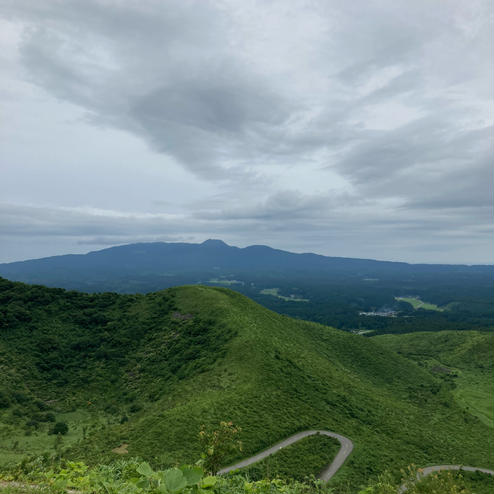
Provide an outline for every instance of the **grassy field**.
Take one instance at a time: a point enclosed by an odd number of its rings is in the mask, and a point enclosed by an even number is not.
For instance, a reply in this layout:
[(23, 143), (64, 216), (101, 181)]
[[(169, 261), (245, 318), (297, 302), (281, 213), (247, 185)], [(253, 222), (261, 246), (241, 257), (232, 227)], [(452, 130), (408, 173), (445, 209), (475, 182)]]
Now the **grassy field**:
[[(0, 365), (4, 379), (0, 387), (4, 397), (0, 417), (0, 424), (8, 425), (20, 435), (31, 431), (48, 452), (53, 452), (54, 440), (39, 416), (43, 407), (69, 424), (69, 434), (62, 449), (64, 456), (94, 465), (113, 461), (120, 456), (111, 451), (126, 443), (129, 457), (142, 457), (156, 467), (196, 462), (202, 451), (197, 437), (202, 425), (213, 428), (222, 420), (232, 421), (242, 428), (243, 453), (224, 458), (225, 465), (256, 453), (298, 431), (309, 429), (327, 429), (348, 436), (356, 445), (352, 454), (330, 485), (358, 485), (390, 467), (395, 472), (409, 464), (463, 463), (486, 467), (493, 467), (491, 430), (475, 416), (457, 405), (449, 382), (374, 340), (323, 326), (281, 316), (226, 288), (188, 286), (146, 295), (87, 295), (5, 282), (0, 285), (3, 330), (0, 334)], [(327, 462), (327, 451), (322, 449), (308, 459), (308, 468), (314, 471)], [(102, 416), (101, 422), (81, 436), (82, 426)], [(8, 443), (0, 458), (0, 462), (7, 462), (14, 445)], [(294, 450), (292, 461), (296, 461), (300, 455)], [(84, 418), (89, 406), (92, 416)], [(481, 348), (469, 350), (477, 355)], [(471, 358), (465, 348), (464, 359)]]
[(488, 372), (477, 372), (466, 370), (458, 373), (457, 386), (453, 393), (457, 401), (463, 408), (479, 418), (483, 422), (490, 427), (494, 428), (494, 383), (492, 373)]
[(53, 425), (52, 423), (38, 425), (36, 428), (4, 423), (0, 425), (0, 465), (3, 467), (15, 465), (28, 455), (41, 455), (47, 451), (53, 454), (60, 450), (71, 446), (83, 440), (86, 435), (108, 425), (112, 418), (99, 411), (91, 412), (80, 409), (74, 412), (60, 413), (54, 413), (56, 422), (62, 421), (68, 424), (68, 433), (59, 438), (49, 432)]
[(406, 302), (412, 305), (415, 310), (421, 309), (442, 312), (444, 309), (434, 304), (422, 301), (419, 297), (395, 297), (395, 300)]
[(279, 294), (279, 288), (268, 288), (260, 291), (260, 294), (265, 295), (270, 295), (286, 301), (297, 302), (309, 302), (309, 299), (301, 298), (298, 297), (294, 295), (286, 296)]
[(420, 333), (397, 335), (389, 335), (375, 336), (374, 340), (399, 353), (415, 361), (430, 372), (452, 383), (452, 393), (458, 403), (464, 410), (477, 417), (484, 423), (490, 427), (494, 427), (494, 382), (492, 378), (492, 374), (494, 355), (494, 339), (492, 334), (473, 331), (466, 331), (456, 332), (447, 331), (438, 333)]

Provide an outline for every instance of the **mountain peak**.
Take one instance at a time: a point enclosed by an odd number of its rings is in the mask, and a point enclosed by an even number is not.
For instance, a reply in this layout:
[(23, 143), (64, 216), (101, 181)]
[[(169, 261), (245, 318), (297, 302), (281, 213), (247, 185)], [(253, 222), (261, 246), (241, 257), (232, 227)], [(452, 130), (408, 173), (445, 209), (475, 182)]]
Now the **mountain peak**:
[(205, 241), (201, 243), (201, 245), (209, 247), (228, 247), (228, 245), (224, 242), (222, 240), (216, 239), (209, 239)]

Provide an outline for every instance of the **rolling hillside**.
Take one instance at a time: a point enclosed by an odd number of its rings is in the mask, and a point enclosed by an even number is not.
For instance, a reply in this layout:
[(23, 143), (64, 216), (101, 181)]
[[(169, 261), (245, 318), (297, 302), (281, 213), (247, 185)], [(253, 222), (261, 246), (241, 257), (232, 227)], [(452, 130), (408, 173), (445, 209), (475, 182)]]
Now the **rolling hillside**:
[(221, 420), (231, 420), (242, 428), (245, 457), (295, 432), (315, 428), (336, 431), (354, 440), (355, 451), (332, 482), (356, 484), (386, 468), (396, 469), (411, 464), (461, 463), (493, 468), (490, 428), (456, 403), (450, 384), (377, 342), (317, 324), (294, 320), (277, 314), (228, 289), (197, 286), (175, 288), (147, 295), (87, 294), (0, 281), (1, 315), (0, 364), (3, 372), (0, 441), (0, 461), (17, 461), (25, 454), (55, 448), (54, 437), (48, 434), (51, 421), (65, 420), (70, 428), (63, 445), (64, 455), (93, 463), (115, 459), (114, 449), (125, 444), (127, 452), (161, 465), (195, 461), (199, 456), (198, 432), (202, 424), (213, 426)]
[[(219, 240), (209, 240), (200, 244), (178, 243), (147, 243), (118, 246), (82, 255), (66, 255), (4, 264), (0, 264), (0, 275), (11, 280), (89, 292), (148, 293), (175, 286), (194, 284), (228, 287), (245, 295), (271, 310), (294, 317), (348, 330), (368, 329), (381, 333), (389, 333), (451, 329), (493, 329), (493, 266), (427, 265), (332, 257), (313, 254), (298, 254), (257, 245), (241, 248), (230, 246)], [(385, 314), (394, 310), (394, 317), (370, 317), (366, 314)], [(421, 304), (414, 309), (413, 302), (421, 300)]]
[(373, 339), (387, 348), (407, 357), (453, 386), (453, 394), (458, 404), (470, 413), (475, 415), (488, 426), (494, 427), (494, 383), (492, 377), (492, 372), (494, 365), (494, 334), (474, 331), (446, 331), (438, 333), (420, 333), (397, 335), (382, 335)]

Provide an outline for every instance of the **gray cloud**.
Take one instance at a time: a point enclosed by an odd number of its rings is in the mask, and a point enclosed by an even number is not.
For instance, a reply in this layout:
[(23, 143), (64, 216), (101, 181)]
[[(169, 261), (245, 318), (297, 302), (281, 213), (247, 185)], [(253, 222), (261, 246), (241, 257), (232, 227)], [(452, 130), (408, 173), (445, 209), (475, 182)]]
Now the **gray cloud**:
[(294, 105), (285, 100), (262, 74), (251, 70), (239, 61), (229, 47), (227, 19), (211, 2), (187, 2), (181, 6), (151, 2), (147, 8), (129, 2), (128, 6), (91, 1), (53, 2), (35, 6), (23, 1), (10, 4), (11, 16), (30, 21), (21, 46), (22, 58), (31, 80), (61, 98), (80, 105), (89, 112), (88, 118), (98, 124), (111, 125), (134, 132), (144, 138), (155, 150), (169, 154), (203, 177), (220, 178), (225, 165), (242, 162), (251, 155), (255, 160), (264, 127), (277, 128), (289, 114)]
[[(52, 239), (58, 250), (53, 253), (53, 245), (47, 254), (64, 253), (70, 244), (74, 252), (85, 252), (90, 245), (92, 249), (133, 242), (166, 241), (202, 241), (212, 236), (219, 236), (234, 245), (246, 246), (260, 235), (263, 243), (298, 251), (318, 251), (326, 254), (358, 257), (360, 238), (365, 237), (368, 257), (382, 258), (382, 238), (395, 249), (413, 249), (413, 261), (420, 262), (431, 260), (442, 262), (450, 260), (451, 245), (472, 246), (471, 248), (485, 247), (494, 232), (490, 224), (467, 224), (471, 212), (461, 208), (453, 215), (439, 211), (426, 217), (421, 213), (407, 212), (405, 216), (394, 208), (379, 207), (380, 214), (376, 216), (376, 205), (366, 200), (360, 203), (357, 210), (346, 207), (329, 197), (311, 197), (296, 195), (286, 190), (244, 211), (241, 207), (226, 210), (210, 207), (207, 211), (197, 210), (186, 216), (172, 217), (165, 214), (119, 213), (109, 210), (57, 208), (44, 208), (3, 203), (0, 208), (0, 222), (5, 240), (1, 254), (8, 258), (13, 245), (21, 239)], [(465, 225), (461, 230), (456, 229), (458, 221)], [(393, 259), (403, 259), (398, 255)], [(15, 252), (19, 256), (18, 248)]]
[[(189, 192), (184, 183), (182, 205), (152, 197), (153, 207), (122, 207), (124, 193), (114, 197), (119, 204), (110, 214), (106, 198), (73, 205), (51, 197), (31, 207), (7, 206), (0, 217), (5, 235), (73, 237), (78, 245), (134, 238), (200, 238), (216, 235), (242, 243), (274, 243), (281, 247), (338, 249), (339, 254), (372, 256), (354, 246), (369, 246), (379, 258), (401, 256), (401, 240), (420, 237), (423, 243), (408, 243), (423, 261), (427, 251), (438, 252), (446, 238), (455, 240), (460, 259), (465, 261), (466, 235), (478, 240), (471, 256), (491, 259), (492, 160), (492, 117), (486, 109), (492, 104), (492, 53), (488, 1), (432, 3), (428, 1), (312, 2), (229, 2), (201, 0), (180, 2), (83, 0), (57, 1), (0, 0), (6, 20), (21, 31), (15, 46), (23, 80), (49, 94), (56, 101), (75, 105), (85, 112), (84, 123), (103, 129), (120, 129), (144, 141), (153, 152), (165, 158), (163, 168), (175, 162), (208, 186), (208, 194), (197, 196), (198, 187)], [(141, 171), (151, 159), (144, 152), (127, 174), (146, 187)], [(297, 231), (304, 232), (304, 241), (293, 241)], [(389, 246), (379, 255), (379, 234), (381, 243)], [(45, 151), (42, 166), (51, 167)]]

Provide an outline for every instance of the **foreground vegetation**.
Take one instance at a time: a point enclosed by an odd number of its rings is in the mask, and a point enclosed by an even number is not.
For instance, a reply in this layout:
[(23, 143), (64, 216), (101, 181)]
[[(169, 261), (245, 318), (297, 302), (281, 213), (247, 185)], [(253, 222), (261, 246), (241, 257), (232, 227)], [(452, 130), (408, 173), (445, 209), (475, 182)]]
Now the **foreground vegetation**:
[[(55, 453), (58, 457), (87, 464), (93, 469), (102, 464), (111, 465), (119, 455), (142, 458), (154, 469), (165, 469), (181, 463), (193, 463), (201, 454), (196, 432), (226, 419), (240, 425), (243, 450), (230, 452), (224, 459), (224, 466), (251, 455), (299, 431), (309, 429), (328, 429), (349, 437), (356, 445), (351, 456), (331, 482), (332, 489), (355, 489), (389, 469), (394, 476), (412, 462), (418, 465), (456, 463), (493, 468), (491, 429), (475, 415), (460, 405), (451, 379), (446, 379), (374, 340), (322, 326), (281, 316), (228, 289), (196, 286), (176, 288), (146, 295), (87, 294), (0, 281), (0, 367), (2, 371), (0, 418), (0, 466), (15, 465), (27, 454)], [(307, 471), (314, 474), (328, 460), (325, 448), (313, 448)], [(67, 434), (52, 434), (57, 423), (66, 423)], [(297, 463), (296, 447), (285, 461)], [(480, 347), (475, 351), (479, 359), (489, 354)]]
[[(108, 465), (100, 464), (90, 467), (82, 462), (68, 461), (60, 454), (24, 458), (20, 464), (0, 472), (0, 491), (7, 494), (41, 492), (48, 494), (118, 494), (278, 494), (395, 494), (407, 491), (412, 494), (489, 494), (494, 486), (494, 478), (481, 472), (445, 471), (422, 477), (422, 470), (412, 465), (394, 475), (389, 470), (368, 480), (359, 487), (353, 486), (348, 482), (335, 488), (318, 480), (313, 474), (304, 474), (303, 461), (307, 464), (314, 460), (314, 450), (322, 450), (327, 456), (336, 454), (338, 448), (335, 442), (322, 441), (322, 436), (312, 436), (286, 448), (270, 457), (271, 461), (266, 472), (266, 459), (245, 469), (221, 476), (213, 474), (229, 452), (242, 449), (237, 437), (241, 430), (230, 422), (222, 422), (216, 430), (203, 429), (198, 433), (203, 450), (200, 460), (193, 465), (152, 468), (148, 463), (137, 457), (114, 461)], [(321, 464), (319, 470), (327, 465)]]
[(314, 478), (307, 477), (301, 481), (291, 480), (287, 481), (280, 478), (254, 480), (247, 474), (236, 474), (225, 476), (216, 476), (208, 474), (201, 465), (183, 465), (165, 469), (153, 469), (149, 464), (138, 459), (116, 461), (109, 465), (98, 465), (91, 468), (81, 462), (51, 462), (45, 458), (38, 458), (28, 461), (24, 461), (20, 467), (0, 476), (0, 492), (7, 494), (25, 494), (35, 492), (50, 494), (61, 494), (67, 492), (94, 494), (277, 494), (395, 494), (405, 487), (408, 494), (489, 494), (494, 486), (494, 478), (485, 474), (466, 472), (441, 472), (417, 481), (417, 468), (411, 467), (402, 471), (400, 479), (387, 472), (359, 487), (342, 486), (336, 489), (322, 483)]

